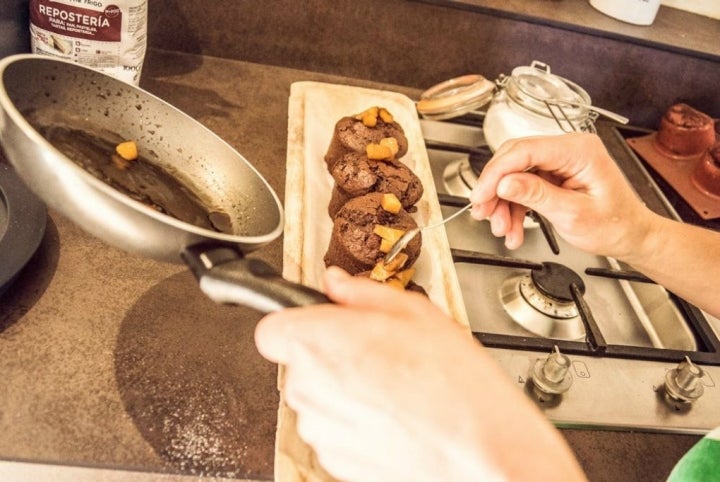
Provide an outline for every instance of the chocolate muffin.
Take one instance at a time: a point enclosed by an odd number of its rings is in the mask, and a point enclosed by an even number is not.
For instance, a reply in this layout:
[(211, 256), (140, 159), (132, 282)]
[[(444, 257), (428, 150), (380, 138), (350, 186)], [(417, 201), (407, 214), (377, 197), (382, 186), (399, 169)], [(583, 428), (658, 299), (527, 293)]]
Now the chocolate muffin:
[(364, 153), (368, 144), (378, 143), (385, 138), (396, 138), (398, 145), (398, 151), (395, 157), (400, 158), (406, 154), (408, 149), (408, 141), (401, 126), (388, 115), (376, 115), (375, 123), (366, 121), (362, 114), (354, 116), (347, 116), (342, 118), (336, 123), (331, 141), (324, 159), (329, 169), (345, 154), (349, 152), (357, 152)]
[(399, 199), (404, 209), (411, 212), (423, 193), (423, 186), (416, 174), (402, 162), (395, 160), (371, 160), (363, 153), (351, 152), (343, 155), (334, 165), (331, 170), (331, 174), (335, 182), (328, 210), (330, 216), (334, 217), (337, 212), (349, 199), (373, 192), (392, 193)]
[[(334, 218), (331, 237), (328, 249), (324, 257), (325, 266), (336, 265), (353, 275), (371, 270), (385, 255), (380, 249), (382, 240), (380, 236), (374, 233), (375, 226), (379, 225), (405, 231), (417, 227), (415, 220), (404, 210), (400, 210), (396, 215), (383, 209), (381, 204), (383, 193), (370, 193), (365, 195), (353, 198), (343, 205)], [(414, 264), (420, 253), (422, 242), (420, 233), (408, 245), (403, 252), (409, 256), (404, 268), (408, 268)]]

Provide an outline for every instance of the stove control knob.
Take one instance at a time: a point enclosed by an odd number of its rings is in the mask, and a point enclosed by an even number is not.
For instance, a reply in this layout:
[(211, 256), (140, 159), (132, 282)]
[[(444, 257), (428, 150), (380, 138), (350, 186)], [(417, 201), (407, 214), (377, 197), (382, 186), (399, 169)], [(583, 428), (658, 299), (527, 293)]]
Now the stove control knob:
[(684, 360), (680, 362), (676, 368), (668, 371), (665, 377), (665, 389), (666, 393), (672, 400), (684, 403), (692, 403), (703, 395), (704, 387), (701, 380), (704, 375), (703, 369), (696, 365), (686, 356)]
[(572, 376), (569, 370), (571, 363), (570, 359), (565, 355), (561, 353), (556, 345), (553, 351), (546, 359), (538, 359), (533, 368), (533, 373), (532, 380), (536, 395), (538, 395), (542, 402), (543, 395), (548, 396), (560, 395), (568, 390), (572, 384), (573, 380)]

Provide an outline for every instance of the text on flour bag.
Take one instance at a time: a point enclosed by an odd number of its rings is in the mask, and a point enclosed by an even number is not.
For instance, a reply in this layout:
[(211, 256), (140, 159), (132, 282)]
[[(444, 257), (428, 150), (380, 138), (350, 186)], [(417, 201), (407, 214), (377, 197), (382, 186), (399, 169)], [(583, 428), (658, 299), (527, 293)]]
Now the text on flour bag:
[(147, 45), (147, 0), (114, 0), (110, 2), (103, 0), (29, 0), (31, 49), (33, 53), (58, 57), (97, 69), (124, 81), (135, 85), (139, 83)]

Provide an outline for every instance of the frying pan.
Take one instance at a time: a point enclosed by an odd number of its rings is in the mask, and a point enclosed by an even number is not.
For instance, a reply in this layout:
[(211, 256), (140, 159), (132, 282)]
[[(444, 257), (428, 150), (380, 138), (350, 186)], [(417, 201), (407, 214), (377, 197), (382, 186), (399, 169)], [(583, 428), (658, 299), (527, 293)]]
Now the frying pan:
[(8, 289), (35, 252), (43, 239), (46, 227), (46, 207), (24, 184), (4, 160), (4, 156), (0, 152), (0, 297)]
[[(0, 60), (0, 136), (7, 158), (23, 181), (46, 203), (91, 234), (120, 249), (164, 262), (185, 263), (197, 277), (201, 291), (217, 302), (244, 305), (266, 313), (288, 307), (328, 302), (323, 293), (284, 279), (263, 261), (243, 256), (277, 238), (283, 231), (283, 209), (278, 197), (266, 181), (244, 157), (211, 131), (173, 106), (141, 89), (79, 64), (31, 54), (20, 54)], [(160, 167), (190, 189), (201, 199), (230, 216), (232, 227), (228, 234), (197, 226), (160, 212), (134, 199), (97, 178), (71, 160), (41, 134), (44, 128), (62, 126), (99, 135), (134, 140), (150, 162)]]

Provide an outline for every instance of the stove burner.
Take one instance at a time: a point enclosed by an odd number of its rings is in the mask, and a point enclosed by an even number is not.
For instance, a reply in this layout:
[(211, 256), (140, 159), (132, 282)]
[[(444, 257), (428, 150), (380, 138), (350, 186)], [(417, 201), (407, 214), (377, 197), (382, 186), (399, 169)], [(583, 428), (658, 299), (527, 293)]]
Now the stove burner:
[(489, 147), (490, 146), (479, 146), (470, 152), (468, 161), (471, 169), (475, 176), (479, 176), (481, 172), (492, 157), (493, 153)]
[(478, 175), (474, 173), (467, 158), (464, 158), (447, 165), (443, 173), (443, 182), (448, 194), (461, 197), (468, 198), (472, 189), (475, 185)]
[(443, 175), (444, 184), (449, 194), (465, 197), (469, 197), (470, 193), (476, 182), (477, 178), (484, 167), (491, 158), (493, 154), (488, 146), (479, 146), (472, 149), (469, 153), (467, 157), (451, 163), (445, 169)]
[(543, 337), (570, 340), (582, 339), (586, 336), (585, 328), (571, 293), (570, 285), (575, 283), (583, 294), (586, 288), (580, 276), (570, 269), (558, 263), (547, 262), (542, 264), (542, 269), (532, 270), (530, 274), (509, 277), (501, 286), (500, 295), (503, 306), (514, 321), (532, 333)]
[(573, 302), (570, 286), (573, 283), (579, 287), (582, 294), (585, 294), (585, 286), (582, 278), (569, 268), (559, 263), (545, 262), (542, 269), (531, 271), (531, 278), (538, 291), (550, 298), (562, 302)]

